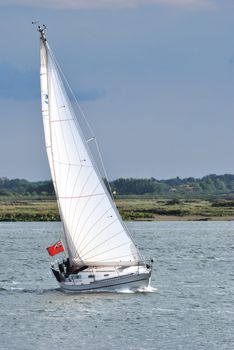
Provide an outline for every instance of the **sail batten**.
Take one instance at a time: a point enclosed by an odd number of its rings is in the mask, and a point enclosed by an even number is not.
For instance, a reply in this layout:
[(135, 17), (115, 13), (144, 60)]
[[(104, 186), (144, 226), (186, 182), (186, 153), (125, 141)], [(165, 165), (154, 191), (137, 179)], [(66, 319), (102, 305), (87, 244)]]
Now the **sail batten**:
[(92, 195), (88, 195), (74, 196), (64, 197), (60, 196), (57, 198), (62, 199), (70, 199), (68, 200), (73, 199), (85, 198), (89, 197), (100, 196), (105, 195), (105, 193), (99, 193)]
[(120, 218), (116, 208), (101, 177), (88, 147), (88, 143), (77, 120), (71, 103), (69, 99), (52, 52), (46, 40), (41, 37), (41, 69), (40, 73), (41, 85), (41, 99), (46, 148), (52, 177), (59, 206), (60, 213), (64, 228), (69, 257), (72, 263), (81, 265), (87, 260), (91, 264), (105, 262), (119, 264), (137, 263), (140, 259), (139, 251), (134, 244)]

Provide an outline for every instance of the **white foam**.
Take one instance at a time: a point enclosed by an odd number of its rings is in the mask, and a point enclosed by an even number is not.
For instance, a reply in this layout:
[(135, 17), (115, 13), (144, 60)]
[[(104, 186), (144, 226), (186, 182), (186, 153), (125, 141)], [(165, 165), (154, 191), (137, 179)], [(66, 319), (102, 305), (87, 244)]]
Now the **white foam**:
[(145, 287), (133, 290), (128, 288), (124, 288), (118, 289), (118, 288), (111, 292), (118, 293), (128, 294), (139, 293), (153, 293), (157, 292), (157, 288), (154, 288), (150, 286), (146, 286), (148, 287)]
[(123, 288), (125, 289), (122, 288), (121, 289), (117, 289), (114, 291), (118, 293), (131, 294), (136, 292), (127, 288)]
[(158, 289), (156, 288), (151, 287), (153, 286), (146, 286), (148, 287), (144, 287), (137, 290), (137, 292), (153, 293), (157, 292)]

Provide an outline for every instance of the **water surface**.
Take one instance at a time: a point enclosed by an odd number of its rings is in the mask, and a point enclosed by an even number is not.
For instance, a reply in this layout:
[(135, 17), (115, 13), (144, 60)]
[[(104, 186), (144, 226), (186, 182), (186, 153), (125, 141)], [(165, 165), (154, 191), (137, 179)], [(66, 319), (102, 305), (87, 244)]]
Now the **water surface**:
[(149, 349), (172, 350), (182, 349), (197, 350), (221, 350), (234, 348), (234, 272), (233, 268), (234, 256), (234, 222), (150, 222), (128, 223), (132, 233), (144, 254), (156, 258), (151, 285), (157, 288), (157, 292), (147, 293), (124, 293), (66, 294), (61, 292), (49, 269), (51, 259), (44, 248), (61, 238), (61, 227), (59, 223), (0, 223), (1, 256), (0, 277), (0, 349), (34, 350), (65, 349), (69, 350), (82, 349), (88, 350), (127, 349), (141, 350)]

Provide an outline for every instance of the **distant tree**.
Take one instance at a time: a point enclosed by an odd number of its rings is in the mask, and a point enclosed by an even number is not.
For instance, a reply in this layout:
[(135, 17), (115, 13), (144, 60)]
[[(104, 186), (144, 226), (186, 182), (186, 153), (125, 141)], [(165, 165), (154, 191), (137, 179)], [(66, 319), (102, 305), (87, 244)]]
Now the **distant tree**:
[[(158, 180), (152, 177), (148, 179), (146, 178), (120, 178), (110, 182), (112, 192), (114, 191), (119, 195), (141, 195), (157, 197), (176, 198), (181, 198), (187, 196), (191, 197), (202, 196), (208, 196), (227, 195), (234, 194), (234, 175), (229, 174), (219, 175), (211, 174), (199, 179), (191, 177), (183, 179), (177, 177), (172, 179), (162, 180)], [(43, 181), (31, 182), (24, 179), (14, 179), (10, 180), (5, 177), (0, 177), (0, 196), (21, 196), (33, 197), (37, 196), (42, 197), (54, 197), (55, 195), (54, 189), (52, 181)], [(103, 181), (107, 184), (106, 180)]]

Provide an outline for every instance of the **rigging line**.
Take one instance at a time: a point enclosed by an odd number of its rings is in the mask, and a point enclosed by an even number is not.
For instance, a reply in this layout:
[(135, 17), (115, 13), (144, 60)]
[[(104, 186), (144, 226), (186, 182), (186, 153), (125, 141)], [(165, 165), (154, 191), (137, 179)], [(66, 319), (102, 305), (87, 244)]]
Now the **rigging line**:
[[(61, 74), (69, 89), (80, 111), (81, 115), (83, 118), (91, 134), (93, 134), (92, 129), (88, 122), (73, 92), (60, 67), (56, 59), (53, 55), (52, 51), (50, 51), (51, 56), (52, 56), (55, 63), (58, 69), (61, 73)], [(126, 234), (127, 233), (131, 238), (133, 242), (133, 239), (130, 234), (130, 233), (125, 225)], [(108, 192), (107, 195), (109, 195), (111, 198), (112, 193), (110, 190), (110, 195)], [(101, 150), (97, 149), (98, 150), (99, 156), (99, 158), (101, 158), (100, 155), (100, 151)], [(97, 148), (97, 140), (95, 138), (95, 143)], [(119, 215), (120, 222), (121, 220), (123, 227), (124, 225)], [(75, 123), (77, 123), (77, 119), (74, 119)], [(104, 171), (106, 173), (104, 166), (103, 165)], [(105, 186), (104, 184), (101, 185)], [(82, 134), (83, 136), (83, 133)], [(97, 169), (98, 171), (98, 168)], [(106, 177), (107, 179), (107, 176)]]
[[(61, 104), (61, 102), (67, 104), (65, 105), (69, 105), (67, 102), (68, 98), (61, 79), (58, 74), (58, 73), (55, 68), (55, 72), (54, 74), (57, 79), (56, 83), (57, 87), (58, 94), (60, 97), (62, 101), (59, 101)], [(72, 114), (70, 108), (61, 110), (57, 108), (57, 112), (60, 117), (60, 113), (62, 113), (62, 115), (69, 115), (69, 111), (71, 116), (72, 116)], [(81, 161), (80, 155), (75, 142), (73, 133), (70, 122), (69, 124), (70, 134), (71, 134), (77, 153), (79, 160)], [(70, 158), (68, 150), (66, 146), (65, 137), (63, 129), (60, 126), (60, 131), (62, 135), (66, 152), (68, 160)], [(66, 177), (67, 181), (66, 179), (65, 192), (68, 187), (68, 180), (70, 171), (70, 167), (69, 165), (68, 172)], [(51, 59), (54, 64), (54, 65), (56, 69), (56, 63), (54, 59), (53, 61), (53, 56), (51, 53)], [(67, 216), (67, 206), (65, 205), (64, 209), (65, 213), (66, 218)], [(74, 120), (68, 117), (65, 121), (72, 121)], [(57, 105), (58, 105), (58, 96), (56, 95), (55, 97), (57, 101)], [(60, 168), (60, 173), (61, 171), (61, 166)]]
[[(120, 221), (126, 233), (132, 241), (135, 246), (136, 244), (128, 228), (124, 222), (123, 221), (116, 207), (113, 195), (110, 184), (108, 180), (107, 172), (106, 171), (101, 154), (97, 140), (94, 137), (94, 140), (98, 153), (104, 173), (110, 193), (107, 190), (107, 196), (109, 195), (112, 200), (114, 205), (114, 209), (118, 218)], [(93, 136), (95, 134), (94, 133), (78, 101), (71, 88), (69, 83), (66, 78), (55, 57), (53, 54), (53, 56), (54, 60), (63, 78), (66, 83), (69, 90), (72, 95), (85, 122), (88, 127), (89, 131)], [(100, 177), (101, 177), (101, 175), (97, 166), (96, 167), (98, 172)], [(102, 186), (106, 186), (104, 182), (102, 180)], [(77, 123), (78, 122), (76, 118), (74, 118), (75, 123)], [(139, 255), (141, 255), (142, 254), (138, 251)]]
[[(135, 246), (136, 246), (136, 244), (128, 228), (122, 219), (118, 210), (116, 206), (116, 205), (113, 194), (111, 190), (111, 187), (109, 181), (107, 181), (110, 192), (110, 195), (113, 201), (114, 209), (115, 212), (120, 222), (126, 233)], [(101, 153), (100, 155), (101, 160), (102, 162)], [(140, 252), (138, 252), (139, 254), (140, 256)], [(105, 172), (105, 167), (104, 170)], [(136, 249), (138, 250), (137, 247)], [(97, 146), (98, 148), (98, 145)], [(104, 165), (103, 166), (104, 168)]]
[[(94, 140), (98, 153), (101, 163), (104, 172), (105, 178), (106, 176), (107, 185), (109, 189), (109, 191), (106, 191), (107, 197), (109, 196), (112, 200), (113, 206), (117, 216), (119, 219), (126, 232), (126, 233), (130, 238), (134, 244), (135, 244), (134, 240), (130, 232), (127, 227), (122, 220), (116, 207), (116, 205), (114, 201), (113, 195), (110, 184), (108, 180), (108, 178), (106, 170), (104, 166), (103, 160), (101, 154), (97, 140), (96, 141), (96, 137)], [(71, 92), (77, 104), (80, 106), (74, 95), (72, 90), (63, 73), (59, 67), (60, 70), (65, 80), (67, 85)], [(106, 188), (106, 184), (103, 182), (102, 177), (97, 166), (96, 165), (96, 169), (99, 174), (99, 176), (101, 179), (101, 183), (105, 190)], [(84, 117), (86, 121), (87, 124), (88, 122), (86, 119), (85, 114)], [(75, 120), (75, 123), (77, 123), (77, 119), (73, 119)], [(81, 112), (83, 113), (82, 109)]]
[[(54, 100), (54, 107), (58, 106), (58, 98), (60, 97), (61, 100), (63, 100), (61, 84), (59, 84), (60, 82), (57, 72), (54, 66), (53, 65), (54, 63), (51, 56), (50, 52), (49, 51), (50, 62), (49, 60), (50, 67), (49, 65), (50, 71), (49, 70), (50, 78), (52, 83), (53, 80), (54, 84), (53, 90), (51, 86), (51, 94), (53, 94)], [(69, 237), (67, 237), (68, 229), (67, 223), (63, 220), (66, 214), (65, 215), (66, 208), (60, 204), (58, 199), (58, 203), (60, 210), (60, 212), (64, 230), (64, 233), (69, 252), (74, 255), (74, 251), (76, 256), (78, 253), (75, 247)], [(58, 173), (57, 177), (59, 181), (58, 185), (56, 180), (55, 182), (56, 186), (56, 188), (61, 188), (62, 172), (61, 165), (57, 169)], [(57, 130), (53, 128), (54, 143), (54, 147), (56, 145), (57, 149), (61, 149), (61, 147), (59, 143), (58, 142), (58, 136), (56, 131)], [(63, 130), (60, 128), (58, 131), (60, 132), (63, 139), (64, 147), (68, 158), (69, 160), (68, 151), (66, 145), (64, 141), (65, 138)], [(57, 107), (57, 110), (55, 110), (59, 116), (61, 112), (61, 110), (60, 112)], [(60, 191), (57, 190), (57, 196)], [(53, 149), (53, 141), (52, 143), (52, 151)], [(67, 243), (69, 242), (70, 244)]]
[[(67, 100), (66, 103), (68, 107), (68, 111), (69, 111), (71, 116), (73, 116), (73, 119), (69, 124), (70, 132), (73, 139), (75, 149), (76, 149), (80, 162), (81, 162), (79, 151), (74, 133), (76, 130), (76, 136), (78, 136), (82, 141), (82, 131), (79, 127), (77, 128), (77, 124), (74, 122), (76, 121), (74, 111), (68, 98), (64, 87), (62, 83), (62, 81), (60, 78), (60, 85), (61, 85), (65, 95), (66, 98), (67, 96)], [(71, 122), (73, 121), (74, 125), (76, 128), (75, 130), (72, 129)], [(74, 234), (72, 234), (73, 224), (70, 233), (73, 239), (74, 239)], [(73, 218), (72, 222), (74, 222), (75, 209), (74, 211)], [(73, 194), (75, 190), (75, 186), (74, 185), (72, 192)], [(83, 188), (80, 193), (80, 194), (83, 192), (84, 188)], [(56, 65), (56, 59), (54, 59), (55, 63)], [(71, 201), (70, 203), (70, 209), (71, 207)], [(57, 64), (58, 70), (59, 68)], [(76, 203), (76, 207), (77, 209), (77, 205)], [(92, 169), (92, 166), (91, 167)]]
[[(75, 206), (73, 209), (73, 215), (71, 220), (71, 215), (69, 215), (69, 220), (71, 228), (70, 229), (71, 233), (74, 232), (73, 236), (72, 234), (72, 239), (74, 239), (76, 233), (76, 229), (75, 231), (73, 230), (75, 219), (76, 212), (78, 211), (78, 208), (80, 204), (80, 201), (76, 201)], [(73, 187), (72, 194), (74, 194), (79, 178), (81, 175), (83, 169), (85, 169), (81, 167), (79, 173), (78, 173)], [(70, 208), (71, 210), (71, 205), (72, 201), (70, 201)], [(83, 188), (82, 188), (80, 193), (82, 193)]]
[[(89, 235), (89, 234), (92, 230), (97, 224), (108, 212), (109, 211), (113, 208), (111, 207), (110, 207), (95, 221), (86, 233), (84, 237), (83, 235), (83, 239), (82, 239), (80, 243), (79, 241), (79, 246), (81, 246), (87, 239)], [(87, 245), (80, 250), (83, 251), (83, 249), (88, 245), (86, 244)], [(92, 239), (87, 243), (89, 244), (92, 240)]]
[(94, 134), (93, 130), (86, 117), (85, 114), (82, 109), (74, 93), (73, 92), (69, 83), (60, 66), (55, 56), (53, 55), (54, 60), (64, 80), (65, 81), (68, 88), (76, 104), (77, 105), (82, 117), (86, 124), (91, 135), (95, 135)]
[[(82, 237), (81, 242), (79, 242), (80, 236), (81, 236), (83, 232), (80, 229), (79, 232), (76, 236), (75, 244), (80, 246), (78, 247), (80, 247), (82, 243), (86, 240), (90, 232), (100, 219), (111, 209), (108, 209), (101, 217), (101, 218), (98, 218), (91, 227), (92, 228), (89, 228), (88, 232), (87, 230), (85, 237), (83, 234), (83, 239)], [(81, 213), (78, 220), (78, 221), (76, 225), (75, 234), (78, 230), (78, 228), (81, 217)], [(102, 197), (103, 200), (106, 197)], [(87, 200), (86, 204), (88, 202)], [(101, 203), (101, 202), (102, 201), (98, 202)], [(83, 209), (82, 210), (83, 212)]]
[(85, 257), (87, 255), (92, 252), (92, 251), (96, 249), (107, 242), (111, 241), (111, 240), (123, 232), (125, 231), (123, 230), (120, 231), (115, 234), (110, 238), (108, 238), (99, 244), (94, 247), (88, 251), (83, 255), (83, 259), (86, 260)]
[(85, 250), (84, 249), (88, 246), (91, 241), (93, 242), (97, 237), (101, 234), (108, 228), (114, 224), (118, 219), (116, 218), (115, 220), (111, 222), (101, 230), (93, 237), (91, 238), (93, 239), (89, 240), (89, 243), (88, 241), (84, 247), (83, 247), (81, 252)]
[[(101, 156), (97, 141), (95, 137), (95, 143), (101, 162), (106, 178), (110, 191), (110, 193), (109, 193), (103, 180), (99, 170), (93, 158), (87, 143), (85, 144), (87, 148), (88, 153), (95, 167), (102, 186), (104, 189), (108, 198), (113, 201), (112, 197), (112, 193), (108, 179), (107, 175)], [(89, 131), (92, 135), (94, 135), (93, 131), (88, 121), (75, 96), (68, 82), (55, 57), (53, 56), (55, 62), (62, 76), (74, 99), (85, 122), (88, 127)], [(74, 121), (77, 126), (79, 131), (84, 140), (82, 141), (86, 141), (86, 138), (84, 138), (84, 134), (80, 128), (77, 118), (74, 118)], [(120, 221), (122, 221), (121, 220), (120, 216), (116, 215), (118, 216)], [(117, 212), (117, 209), (114, 210)]]
[[(92, 197), (88, 197), (88, 199), (87, 199), (85, 204), (83, 206), (81, 211), (80, 212), (76, 225), (75, 234), (78, 230), (78, 227), (82, 216), (85, 209), (89, 202)], [(82, 233), (82, 229), (79, 229), (80, 235), (79, 232), (76, 236), (75, 244), (77, 244), (81, 233)], [(100, 184), (101, 183), (98, 183), (93, 190), (91, 194), (93, 195), (96, 191)], [(83, 224), (82, 228), (84, 227), (91, 215), (89, 214), (88, 218), (86, 218), (85, 224)], [(101, 201), (98, 202), (98, 203), (102, 201), (105, 197), (103, 197), (102, 196)], [(93, 212), (95, 211), (94, 209)]]
[[(101, 199), (95, 206), (88, 216), (79, 230), (79, 232), (83, 232), (84, 228), (87, 224), (88, 223), (90, 218), (94, 213), (99, 206), (105, 198), (104, 196), (102, 197), (101, 198)], [(81, 215), (82, 215), (82, 214), (90, 199), (90, 197), (86, 202), (85, 207), (83, 207)], [(77, 240), (77, 245), (79, 245), (78, 239)], [(79, 238), (80, 235), (77, 235), (77, 238)]]
[[(70, 134), (73, 140), (73, 146), (76, 151), (80, 162), (82, 166), (85, 166), (85, 164), (82, 164), (82, 158), (80, 155), (79, 148), (78, 150), (76, 139), (74, 135), (74, 131), (72, 128), (72, 124), (71, 124), (72, 122), (75, 128), (76, 126), (76, 125), (74, 121), (74, 117), (73, 117), (69, 119), (66, 119), (66, 121), (70, 121), (70, 123), (68, 123)], [(65, 111), (66, 114), (70, 114), (72, 117), (74, 113), (71, 106), (69, 105), (69, 101), (67, 100), (67, 106), (68, 106), (66, 110)], [(60, 80), (60, 85), (61, 93), (65, 95), (64, 98), (66, 99), (68, 99), (68, 97), (64, 88), (62, 84), (61, 78)], [(79, 131), (78, 134), (78, 135), (80, 139)], [(61, 130), (63, 130), (62, 127)], [(63, 121), (65, 120), (60, 120)], [(76, 132), (76, 129), (75, 130)]]
[[(56, 84), (56, 88), (54, 92), (54, 94), (56, 101), (56, 107), (58, 119), (59, 120), (55, 119), (51, 122), (64, 121), (69, 121), (70, 119), (67, 110), (62, 110), (58, 107), (60, 102), (65, 102), (66, 100), (66, 96), (64, 95), (64, 91), (62, 83), (60, 78), (56, 69), (55, 68), (54, 70), (54, 79)], [(67, 146), (66, 141), (66, 136), (63, 128), (60, 123), (58, 131), (61, 134), (67, 158), (69, 163), (71, 158), (70, 151)], [(68, 182), (70, 177), (70, 173), (71, 167), (70, 164), (66, 170), (66, 174), (65, 179), (66, 177), (65, 188), (65, 193), (67, 193), (68, 186)], [(60, 176), (61, 181), (59, 182), (62, 182), (64, 167), (62, 167), (62, 162), (59, 158), (59, 165), (61, 177)], [(66, 204), (63, 208), (64, 212), (64, 216), (67, 217), (67, 208)], [(68, 231), (67, 223), (66, 221), (66, 227)], [(60, 119), (64, 117), (65, 115), (65, 119)], [(57, 128), (55, 129), (54, 127), (54, 133)], [(52, 61), (54, 64), (53, 60)], [(58, 154), (59, 156), (59, 151)], [(55, 67), (56, 68), (56, 64)]]
[[(79, 194), (79, 197), (81, 197), (88, 182), (94, 170), (92, 167), (92, 171), (91, 169), (90, 173), (86, 179), (86, 181), (85, 181), (81, 190)], [(74, 221), (72, 222), (71, 233), (73, 230), (73, 223)], [(74, 232), (75, 232), (76, 234), (77, 226)], [(78, 201), (77, 201), (76, 205), (80, 202)], [(75, 212), (74, 210), (74, 214), (75, 216)], [(74, 235), (72, 235), (73, 237), (74, 239)], [(73, 218), (74, 219), (74, 215)]]
[[(87, 257), (87, 261), (96, 257), (104, 254), (108, 252), (110, 252), (126, 245), (129, 245), (129, 242), (124, 242), (126, 243), (123, 243), (117, 246), (110, 249), (107, 249), (107, 250), (103, 252), (92, 256), (88, 258)], [(126, 257), (131, 255), (124, 255), (126, 256), (120, 256), (122, 257)], [(105, 260), (109, 260), (107, 259), (109, 258), (105, 259)], [(110, 258), (113, 259), (113, 258), (114, 257)], [(103, 259), (102, 261), (104, 261)]]
[(134, 245), (140, 257), (143, 259), (143, 256), (138, 249), (137, 245), (134, 238), (133, 237), (125, 222), (124, 222), (120, 216), (119, 212), (118, 211), (117, 209), (117, 214), (121, 221), (121, 223), (127, 235)]
[[(67, 193), (68, 183), (68, 181), (70, 173), (71, 166), (69, 166), (67, 170), (66, 178), (65, 189), (65, 193)], [(65, 215), (67, 218), (67, 205), (65, 205)]]
[[(73, 184), (72, 193), (73, 196), (74, 194), (74, 193), (78, 180), (79, 177), (81, 173), (82, 168), (81, 166), (78, 172), (78, 174), (76, 174), (76, 178)], [(73, 202), (71, 201), (70, 200), (69, 210), (69, 214), (68, 221), (71, 222), (70, 219), (71, 221), (71, 206)], [(74, 216), (75, 210), (73, 214), (73, 218), (74, 220)]]
[(106, 179), (107, 184), (110, 194), (111, 197), (114, 203), (114, 198), (110, 184), (109, 180), (108, 182), (108, 177), (107, 172), (105, 168), (102, 156), (100, 150), (98, 142), (97, 142), (95, 138), (94, 142), (95, 142), (98, 153), (101, 163), (104, 173), (104, 175)]
[[(64, 86), (61, 77), (60, 80), (60, 85), (62, 86), (64, 94), (66, 100), (66, 104), (63, 105), (67, 105), (67, 110), (68, 108), (69, 112), (73, 119), (73, 121), (76, 127), (77, 127), (76, 118), (73, 108), (67, 94), (66, 90)], [(61, 74), (68, 87), (68, 83), (54, 55), (53, 54), (52, 49), (51, 51), (51, 56), (54, 62), (55, 66)], [(70, 122), (69, 124), (70, 130), (77, 153), (80, 161), (81, 161), (81, 156), (80, 158), (79, 150), (76, 143), (76, 139), (73, 133), (74, 131), (71, 127)], [(82, 136), (83, 134), (81, 129), (78, 124), (78, 129), (77, 131), (80, 139), (81, 138), (82, 140)], [(84, 139), (84, 136), (83, 137)]]
[[(91, 135), (93, 136), (95, 135), (93, 130), (90, 124), (87, 119), (85, 114), (74, 93), (60, 66), (55, 56), (53, 56), (56, 64), (64, 80), (65, 81), (70, 92), (73, 97), (76, 104), (85, 123), (86, 124)], [(106, 178), (106, 179), (110, 193), (110, 196), (114, 202), (114, 199), (111, 188), (108, 178), (107, 174), (103, 161), (100, 150), (99, 145), (97, 141), (96, 137), (94, 137), (94, 143), (95, 143), (99, 158), (100, 158), (102, 169)], [(98, 172), (99, 172), (98, 166), (97, 168)], [(74, 120), (77, 121), (77, 119)]]

